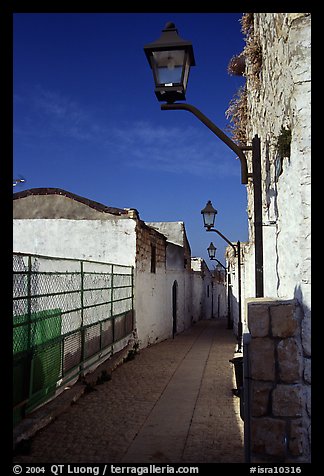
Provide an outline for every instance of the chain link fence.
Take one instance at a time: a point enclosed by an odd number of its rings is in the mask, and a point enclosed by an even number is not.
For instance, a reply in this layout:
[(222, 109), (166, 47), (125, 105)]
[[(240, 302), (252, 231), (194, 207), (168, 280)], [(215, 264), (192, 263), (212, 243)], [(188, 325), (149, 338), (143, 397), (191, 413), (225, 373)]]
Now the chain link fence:
[(116, 343), (131, 336), (133, 329), (133, 267), (82, 260), (64, 259), (18, 253), (14, 253), (13, 258), (13, 392), (14, 424), (20, 421), (22, 417), (55, 395), (57, 389), (90, 370), (94, 366), (112, 355)]

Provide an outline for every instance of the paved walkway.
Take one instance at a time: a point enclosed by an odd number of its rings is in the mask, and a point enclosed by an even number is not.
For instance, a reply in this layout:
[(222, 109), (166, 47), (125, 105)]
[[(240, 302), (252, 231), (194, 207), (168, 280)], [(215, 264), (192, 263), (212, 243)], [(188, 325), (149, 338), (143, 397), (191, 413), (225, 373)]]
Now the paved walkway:
[(142, 350), (134, 359), (119, 366), (112, 374), (112, 379), (96, 386), (94, 392), (86, 393), (50, 424), (41, 430), (32, 438), (30, 455), (16, 455), (13, 461), (25, 463), (221, 463), (244, 463), (243, 434), (243, 423), (239, 415), (239, 398), (233, 397), (231, 389), (235, 387), (233, 367), (228, 361), (234, 356), (236, 344), (232, 331), (226, 329), (226, 320), (204, 320), (197, 323), (191, 328), (171, 339)]

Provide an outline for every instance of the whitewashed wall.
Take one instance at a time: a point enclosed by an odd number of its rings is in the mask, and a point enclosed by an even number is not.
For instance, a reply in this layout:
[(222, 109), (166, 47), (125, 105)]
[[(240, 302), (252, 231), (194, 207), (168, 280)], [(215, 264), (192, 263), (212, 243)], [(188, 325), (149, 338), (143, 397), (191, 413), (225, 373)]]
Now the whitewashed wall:
[(198, 257), (194, 257), (191, 259), (192, 279), (192, 295), (191, 297), (193, 309), (193, 319), (196, 321), (202, 319), (210, 319), (216, 316), (215, 306), (217, 306), (217, 301), (220, 290), (216, 285), (211, 272), (203, 258)]
[(157, 270), (155, 274), (141, 270), (135, 270), (135, 311), (136, 325), (140, 348), (143, 348), (161, 341), (172, 336), (172, 315), (168, 312), (170, 304), (166, 298), (166, 268)]
[[(13, 250), (18, 252), (39, 254), (49, 256), (90, 260), (135, 266), (136, 256), (136, 221), (131, 219), (89, 220), (43, 219), (14, 219), (13, 224)], [(148, 263), (141, 271), (135, 270), (135, 294), (134, 298), (135, 316), (138, 338), (142, 347), (170, 336), (170, 325), (165, 319), (165, 266), (162, 270), (158, 269), (156, 274), (150, 273), (150, 255), (146, 259)]]
[[(310, 330), (311, 300), (311, 279), (310, 275), (311, 249), (310, 217), (311, 209), (311, 61), (311, 15), (307, 13), (254, 13), (254, 41), (261, 46), (262, 65), (259, 77), (259, 85), (256, 85), (251, 63), (247, 62), (248, 123), (247, 134), (250, 141), (256, 133), (261, 141), (263, 249), (264, 267), (264, 293), (266, 298), (275, 299), (280, 303), (284, 300), (296, 303), (301, 312), (298, 316), (298, 328), (294, 332), (294, 343), (299, 349), (297, 355), (286, 353), (287, 361), (285, 365), (298, 366), (300, 373), (297, 380), (283, 386), (285, 399), (282, 404), (280, 416), (286, 416), (288, 411), (287, 402), (291, 391), (295, 391), (300, 401), (298, 428), (294, 436), (295, 445), (290, 445), (289, 449), (299, 461), (309, 462), (310, 396), (311, 334)], [(253, 288), (254, 273), (249, 266), (254, 259), (254, 243), (253, 220), (250, 220), (249, 237), (251, 245), (245, 267), (245, 298)], [(291, 152), (280, 161), (278, 151), (278, 139), (283, 128), (291, 131)], [(248, 186), (248, 204), (249, 216), (253, 216), (253, 188)], [(288, 318), (283, 312), (280, 322), (283, 326)], [(261, 360), (261, 354), (254, 360)]]
[(204, 318), (202, 305), (203, 295), (203, 280), (202, 276), (198, 273), (193, 272), (192, 277), (192, 294), (193, 298), (192, 299), (193, 303), (192, 308), (193, 314), (193, 318), (195, 322)]
[(213, 286), (213, 317), (216, 318), (223, 319), (227, 318), (228, 308), (227, 292), (226, 283), (219, 283), (214, 281)]
[[(249, 143), (257, 133), (261, 141), (262, 199), (264, 296), (288, 299), (296, 298), (304, 309), (303, 330), (303, 343), (306, 353), (310, 353), (310, 325), (311, 291), (310, 269), (311, 263), (311, 236), (310, 232), (311, 200), (311, 96), (311, 16), (307, 13), (254, 13), (254, 31), (256, 44), (261, 46), (262, 64), (258, 87), (252, 72), (252, 66), (248, 61), (246, 74), (247, 82), (248, 114), (247, 135)], [(249, 183), (247, 190), (249, 225), (249, 244), (245, 246), (242, 273), (242, 301), (255, 296), (254, 257), (253, 190), (253, 186)], [(278, 152), (277, 143), (282, 127), (291, 129), (291, 155), (282, 159), (282, 172), (278, 174)], [(237, 294), (237, 275), (233, 283), (233, 290)], [(242, 314), (246, 322), (245, 309), (243, 305)], [(252, 156), (247, 152), (248, 162)]]
[(165, 320), (169, 323), (171, 318), (171, 327), (173, 320), (172, 313), (173, 309), (172, 296), (172, 290), (174, 282), (177, 281), (177, 332), (181, 332), (190, 327), (194, 318), (194, 314), (193, 310), (194, 302), (192, 294), (192, 279), (190, 263), (191, 255), (190, 246), (186, 234), (185, 226), (184, 222), (146, 222), (147, 225), (158, 231), (167, 237), (166, 258), (166, 286), (165, 303), (166, 309)]
[(135, 228), (136, 222), (130, 219), (92, 220), (46, 219), (13, 219), (13, 251), (66, 258), (83, 259), (134, 266), (135, 262), (136, 240)]
[(177, 281), (177, 332), (181, 332), (190, 327), (192, 318), (192, 307), (193, 303), (192, 292), (192, 282), (190, 266), (184, 269), (184, 251), (183, 247), (174, 243), (168, 241), (167, 246), (166, 264), (167, 272), (166, 294), (167, 316), (169, 315), (172, 323), (172, 312), (173, 308), (172, 299), (172, 290), (174, 282)]
[[(178, 283), (178, 332), (182, 331), (191, 325), (191, 278), (190, 271), (185, 271), (183, 267), (183, 249), (179, 247), (182, 256), (181, 263), (169, 267), (167, 273), (165, 260), (162, 256), (163, 263), (157, 264), (156, 273), (151, 273), (150, 239), (148, 230), (144, 227), (140, 234), (136, 226), (136, 220), (130, 219), (112, 219), (106, 220), (38, 219), (14, 219), (13, 224), (13, 250), (18, 252), (29, 253), (66, 258), (81, 259), (135, 266), (135, 285), (134, 302), (137, 336), (141, 347), (156, 343), (172, 336), (172, 286), (175, 279)], [(146, 247), (145, 252), (140, 258), (136, 253), (136, 249)]]
[[(304, 13), (254, 13), (255, 34), (262, 48), (262, 66), (259, 89), (253, 88), (247, 74), (249, 121), (248, 138), (258, 134), (261, 140), (263, 193), (264, 273), (265, 296), (288, 298), (296, 297), (303, 305), (307, 324), (310, 305), (310, 265), (311, 247), (310, 238), (311, 148), (311, 96), (311, 15)], [(276, 177), (277, 142), (282, 126), (291, 129), (291, 156), (283, 159), (282, 173)], [(252, 201), (252, 194), (249, 193), (249, 208), (253, 210)]]

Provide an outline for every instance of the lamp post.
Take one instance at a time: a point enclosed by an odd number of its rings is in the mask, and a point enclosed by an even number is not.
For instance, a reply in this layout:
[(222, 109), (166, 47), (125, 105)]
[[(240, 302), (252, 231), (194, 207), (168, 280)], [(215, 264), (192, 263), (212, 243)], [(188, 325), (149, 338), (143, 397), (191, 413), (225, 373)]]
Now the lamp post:
[(216, 258), (216, 251), (217, 249), (211, 241), (209, 248), (208, 246), (207, 250), (210, 260), (213, 260), (217, 262), (220, 267), (222, 267), (227, 273), (227, 268), (217, 259)]
[[(218, 230), (214, 228), (215, 218), (216, 218), (217, 210), (213, 206), (210, 200), (206, 204), (205, 208), (200, 211), (203, 216), (204, 226), (208, 232), (215, 232), (233, 248), (234, 252), (234, 256), (238, 258), (238, 312), (239, 316), (238, 323), (238, 330), (237, 341), (238, 343), (237, 352), (241, 352), (242, 342), (242, 333), (243, 329), (242, 324), (241, 301), (241, 256), (240, 241), (237, 241), (237, 250), (233, 243)], [(216, 256), (216, 249), (212, 243), (208, 249), (209, 256)]]
[[(254, 223), (255, 257), (255, 297), (263, 297), (264, 293), (263, 276), (263, 246), (262, 213), (261, 165), (260, 139), (256, 134), (252, 141), (252, 146), (237, 145), (232, 140), (196, 107), (185, 103), (174, 103), (179, 100), (185, 100), (190, 68), (195, 65), (192, 43), (181, 38), (174, 23), (168, 22), (163, 30), (160, 38), (144, 47), (144, 51), (152, 70), (155, 83), (155, 93), (158, 100), (167, 103), (161, 105), (161, 110), (185, 110), (192, 113), (204, 124), (237, 155), (241, 163), (241, 184), (247, 184), (249, 179), (253, 180), (254, 196)], [(247, 160), (244, 151), (252, 151), (252, 172), (248, 173)]]
[(233, 321), (231, 318), (231, 309), (230, 302), (231, 304), (230, 293), (230, 274), (228, 268), (227, 268), (217, 259), (216, 258), (216, 248), (212, 242), (211, 242), (208, 248), (207, 249), (210, 260), (213, 260), (217, 262), (219, 266), (220, 266), (224, 269), (226, 273), (227, 291), (227, 328), (232, 330), (233, 326)]

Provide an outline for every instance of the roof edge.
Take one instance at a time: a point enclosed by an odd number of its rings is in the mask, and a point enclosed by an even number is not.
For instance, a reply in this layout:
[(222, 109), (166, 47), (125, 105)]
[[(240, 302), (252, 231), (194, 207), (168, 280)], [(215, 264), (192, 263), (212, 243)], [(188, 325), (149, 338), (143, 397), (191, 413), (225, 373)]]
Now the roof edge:
[(115, 215), (126, 215), (128, 214), (127, 210), (119, 208), (113, 207), (109, 207), (99, 202), (94, 201), (68, 191), (58, 188), (33, 188), (18, 192), (13, 194), (13, 200), (24, 198), (29, 196), (48, 195), (60, 195), (82, 203), (94, 209), (103, 213), (107, 213)]

